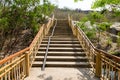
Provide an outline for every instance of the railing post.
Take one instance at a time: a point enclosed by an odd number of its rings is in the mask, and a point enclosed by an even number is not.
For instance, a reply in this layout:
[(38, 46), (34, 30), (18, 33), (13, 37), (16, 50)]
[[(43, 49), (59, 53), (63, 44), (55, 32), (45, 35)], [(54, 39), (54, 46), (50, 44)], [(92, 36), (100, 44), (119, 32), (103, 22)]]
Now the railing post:
[(25, 55), (25, 61), (26, 65), (25, 63), (26, 67), (26, 76), (29, 76), (30, 65), (29, 64), (29, 52), (26, 52)]
[(76, 36), (77, 36), (77, 26), (74, 26), (74, 31), (73, 35)]
[(43, 36), (47, 35), (46, 34), (45, 32), (46, 32), (45, 28), (46, 30), (46, 25), (44, 23), (42, 27), (43, 27)]
[(101, 77), (101, 54), (99, 52), (96, 56), (96, 63), (95, 70), (95, 74), (97, 77)]
[(118, 80), (120, 80), (120, 69), (118, 72)]

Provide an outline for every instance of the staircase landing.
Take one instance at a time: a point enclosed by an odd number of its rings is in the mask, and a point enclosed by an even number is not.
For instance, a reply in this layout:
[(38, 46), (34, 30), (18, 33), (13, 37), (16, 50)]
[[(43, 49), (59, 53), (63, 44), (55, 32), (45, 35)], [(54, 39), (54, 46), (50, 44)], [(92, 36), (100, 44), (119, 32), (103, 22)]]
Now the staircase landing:
[(46, 68), (45, 71), (41, 71), (41, 68), (31, 68), (30, 75), (29, 77), (25, 78), (25, 80), (100, 80), (98, 78), (94, 76), (94, 74), (91, 69), (92, 68)]

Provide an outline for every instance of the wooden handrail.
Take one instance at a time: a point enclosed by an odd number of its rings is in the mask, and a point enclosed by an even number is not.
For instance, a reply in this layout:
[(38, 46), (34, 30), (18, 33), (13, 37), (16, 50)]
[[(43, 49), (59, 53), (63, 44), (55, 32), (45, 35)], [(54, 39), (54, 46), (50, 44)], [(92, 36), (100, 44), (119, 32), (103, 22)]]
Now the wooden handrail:
[[(48, 32), (50, 28), (53, 24), (54, 20), (54, 14), (53, 17), (50, 19), (49, 20), (47, 24), (45, 25), (43, 24), (40, 28), (37, 34), (30, 45), (28, 45), (30, 46), (22, 50), (20, 50), (20, 51), (13, 54), (1, 60), (0, 61), (0, 80), (3, 80), (9, 78), (9, 80), (20, 80), (18, 79), (22, 80), (27, 76), (29, 76), (29, 73), (32, 63), (33, 62), (38, 51), (38, 50), (43, 38)], [(18, 73), (17, 75), (13, 75), (17, 73)], [(17, 61), (17, 65), (16, 63)], [(10, 74), (11, 73), (13, 74)]]
[(91, 44), (92, 48), (93, 48), (97, 51), (101, 53), (101, 54), (106, 56), (107, 57), (111, 58), (117, 62), (119, 62), (120, 61), (120, 57), (115, 56), (108, 53), (95, 47), (93, 44), (88, 38), (85, 34), (80, 28), (80, 27), (77, 26), (80, 31), (81, 33), (82, 31), (82, 33), (85, 38), (89, 43), (90, 46)]
[[(39, 31), (31, 43), (29, 47), (31, 48), (34, 44), (34, 41), (35, 43), (38, 37), (40, 33), (41, 35), (41, 31), (39, 29)], [(44, 24), (39, 28), (44, 27), (45, 27), (45, 24)], [(54, 14), (51, 19), (52, 20), (54, 20)], [(48, 23), (49, 25), (49, 22)]]
[(120, 57), (118, 57), (114, 55), (112, 55), (102, 50), (95, 48), (94, 47), (95, 50), (101, 53), (107, 57), (119, 63), (120, 63)]
[[(91, 65), (93, 69), (93, 72), (94, 70), (96, 76), (99, 77), (104, 80), (110, 80), (114, 78), (114, 80), (117, 80), (119, 78), (120, 80), (120, 57), (118, 57), (114, 55), (112, 55), (106, 52), (95, 47), (92, 43), (88, 38), (84, 32), (83, 32), (79, 26), (74, 25), (71, 17), (69, 15), (68, 18), (69, 26), (70, 26), (72, 30), (74, 35), (77, 37), (81, 44), (84, 49), (85, 47), (85, 51), (87, 52), (86, 54)], [(111, 74), (111, 72), (113, 73), (115, 74)]]
[(94, 47), (95, 49), (95, 47), (85, 34), (80, 28), (80, 27), (77, 26), (80, 31), (80, 33), (81, 31), (83, 35), (89, 43), (89, 45), (91, 45), (93, 49)]
[[(81, 31), (79, 32), (83, 32), (82, 33), (85, 38), (89, 43), (90, 46), (91, 44), (92, 48), (93, 48), (97, 51), (105, 54), (102, 54), (113, 59), (117, 61), (120, 61), (120, 57), (115, 56), (108, 53), (95, 47), (93, 44), (88, 38), (85, 33), (81, 30), (79, 26), (75, 26), (77, 27), (79, 27), (77, 28)], [(71, 19), (70, 16), (71, 15), (68, 15), (68, 19)]]
[(23, 54), (24, 53), (29, 50), (29, 47), (26, 48), (15, 53), (1, 60), (0, 61), (0, 65), (1, 65), (10, 60), (14, 57), (16, 57)]
[[(40, 29), (39, 31), (31, 43), (29, 47), (31, 48), (34, 44), (36, 41), (38, 37), (41, 32)], [(44, 27), (44, 23), (43, 25), (39, 28)]]

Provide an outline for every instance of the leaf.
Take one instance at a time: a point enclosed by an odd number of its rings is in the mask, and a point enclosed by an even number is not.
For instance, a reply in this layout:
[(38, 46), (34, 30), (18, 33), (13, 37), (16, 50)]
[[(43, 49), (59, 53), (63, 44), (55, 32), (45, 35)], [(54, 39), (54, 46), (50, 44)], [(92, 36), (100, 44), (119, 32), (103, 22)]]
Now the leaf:
[(82, 1), (84, 0), (74, 0), (74, 2)]

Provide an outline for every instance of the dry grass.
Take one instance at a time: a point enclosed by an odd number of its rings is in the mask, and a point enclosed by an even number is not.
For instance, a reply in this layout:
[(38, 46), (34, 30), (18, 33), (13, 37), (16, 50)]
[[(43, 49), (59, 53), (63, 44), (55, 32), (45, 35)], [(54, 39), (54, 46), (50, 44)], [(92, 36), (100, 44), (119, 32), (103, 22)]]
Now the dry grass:
[(68, 14), (72, 16), (73, 20), (79, 21), (80, 19), (88, 15), (86, 14), (88, 13), (86, 13), (82, 11), (79, 12), (74, 10), (68, 10), (60, 9), (56, 9), (54, 12), (56, 18), (59, 19), (67, 19), (68, 15)]

